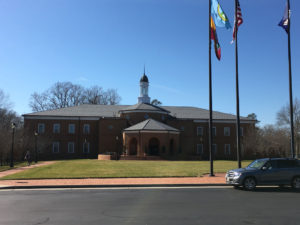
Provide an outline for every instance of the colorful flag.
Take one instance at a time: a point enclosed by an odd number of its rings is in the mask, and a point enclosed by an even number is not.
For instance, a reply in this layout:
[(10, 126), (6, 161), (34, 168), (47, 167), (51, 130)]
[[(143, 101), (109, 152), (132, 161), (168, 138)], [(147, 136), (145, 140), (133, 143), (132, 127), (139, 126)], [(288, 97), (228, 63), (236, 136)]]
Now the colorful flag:
[(218, 27), (226, 27), (228, 29), (232, 28), (231, 27), (230, 23), (226, 15), (222, 9), (220, 5), (217, 0), (212, 0), (212, 3), (211, 12), (214, 18), (215, 25)]
[[(235, 39), (235, 34), (236, 36), (235, 31), (236, 33), (235, 28), (237, 27), (237, 31), (238, 31), (238, 27), (243, 23), (243, 21), (240, 5), (238, 0), (237, 1), (237, 9), (236, 7), (237, 13), (236, 12), (237, 16), (237, 21), (235, 17), (234, 22), (233, 35), (233, 39), (232, 43)], [(236, 25), (235, 27), (235, 23), (237, 23), (237, 26)]]
[(216, 57), (217, 57), (219, 61), (221, 58), (221, 49), (220, 45), (218, 41), (217, 33), (216, 32), (216, 27), (213, 19), (211, 16), (211, 39), (214, 40), (214, 45)]
[(289, 31), (289, 24), (290, 14), (290, 10), (288, 8), (288, 4), (287, 2), (286, 7), (284, 13), (284, 15), (282, 19), (278, 25), (282, 27), (288, 34)]

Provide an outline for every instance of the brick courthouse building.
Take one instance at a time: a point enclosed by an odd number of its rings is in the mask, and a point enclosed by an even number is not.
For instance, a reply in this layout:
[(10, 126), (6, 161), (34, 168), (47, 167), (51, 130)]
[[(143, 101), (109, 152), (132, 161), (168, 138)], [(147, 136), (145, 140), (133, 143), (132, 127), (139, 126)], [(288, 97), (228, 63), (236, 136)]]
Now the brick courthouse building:
[[(37, 132), (36, 141), (40, 159), (94, 158), (99, 155), (113, 153), (120, 155), (124, 155), (123, 158), (141, 158), (139, 159), (158, 157), (169, 159), (208, 159), (209, 155), (208, 136), (208, 127), (209, 111), (200, 108), (192, 107), (164, 106), (157, 106), (150, 104), (148, 93), (149, 82), (145, 73), (140, 80), (140, 96), (136, 105), (91, 105), (85, 104), (78, 106), (27, 114), (23, 115), (26, 135), (29, 139), (28, 143), (34, 143), (34, 133)], [(235, 115), (218, 112), (213, 112), (213, 150), (216, 159), (234, 159), (236, 155), (236, 138)], [(242, 137), (255, 126), (255, 121), (245, 117), (241, 117)], [(35, 149), (31, 144), (27, 148)]]

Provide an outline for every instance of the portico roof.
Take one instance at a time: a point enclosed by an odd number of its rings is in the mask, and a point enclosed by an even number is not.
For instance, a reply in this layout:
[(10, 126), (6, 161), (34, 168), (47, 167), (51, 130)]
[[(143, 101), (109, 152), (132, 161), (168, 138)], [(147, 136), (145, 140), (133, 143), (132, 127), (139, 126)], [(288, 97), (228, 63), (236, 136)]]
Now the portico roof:
[(156, 131), (173, 132), (181, 132), (177, 129), (160, 122), (153, 119), (148, 119), (146, 120), (141, 122), (125, 129), (124, 128), (124, 132), (129, 131)]
[(169, 113), (171, 112), (161, 107), (146, 103), (137, 103), (139, 104), (132, 105), (128, 107), (124, 108), (121, 110), (119, 111), (124, 113), (127, 112), (143, 112), (147, 111), (148, 112), (165, 113)]

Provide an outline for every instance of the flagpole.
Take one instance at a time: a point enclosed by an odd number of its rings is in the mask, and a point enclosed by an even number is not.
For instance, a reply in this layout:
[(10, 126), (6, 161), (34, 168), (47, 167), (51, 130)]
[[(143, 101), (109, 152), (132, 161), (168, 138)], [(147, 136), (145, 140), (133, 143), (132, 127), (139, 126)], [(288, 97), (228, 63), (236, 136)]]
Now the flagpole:
[(211, 0), (209, 0), (209, 149), (210, 167), (210, 176), (214, 176), (213, 169), (213, 163), (212, 144), (212, 80), (211, 55)]
[(237, 0), (235, 0), (235, 22), (234, 26), (235, 32), (235, 52), (236, 70), (236, 116), (237, 114), (236, 121), (236, 126), (237, 144), (237, 154), (238, 168), (241, 168), (241, 153), (240, 134), (240, 118), (239, 99), (239, 84), (238, 65), (238, 37), (237, 33), (238, 25), (237, 26), (238, 21), (237, 12), (238, 4)]
[(288, 50), (289, 68), (289, 89), (290, 107), (290, 119), (291, 137), (291, 155), (293, 159), (295, 157), (294, 144), (294, 132), (293, 115), (293, 104), (292, 87), (292, 79), (291, 62), (291, 55), (290, 38), (290, 29), (291, 25), (290, 12), (290, 2), (289, 0), (287, 1), (288, 5), (288, 18), (289, 22), (288, 31)]

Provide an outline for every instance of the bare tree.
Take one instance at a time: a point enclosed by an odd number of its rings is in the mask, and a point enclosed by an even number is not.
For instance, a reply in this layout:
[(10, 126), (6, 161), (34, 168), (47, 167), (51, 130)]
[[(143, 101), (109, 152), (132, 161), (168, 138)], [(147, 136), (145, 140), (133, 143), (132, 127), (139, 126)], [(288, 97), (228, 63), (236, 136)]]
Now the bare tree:
[(161, 106), (162, 104), (162, 102), (158, 101), (160, 100), (154, 99), (151, 101), (151, 104), (157, 106)]
[(103, 87), (97, 86), (92, 86), (91, 88), (87, 88), (85, 91), (85, 97), (86, 95), (85, 101), (86, 103), (91, 104), (104, 104), (104, 92), (102, 88)]
[(120, 103), (121, 99), (121, 98), (118, 94), (116, 89), (109, 89), (104, 93), (103, 104), (110, 105), (115, 105)]
[(95, 104), (114, 105), (120, 102), (121, 98), (115, 89), (109, 89), (105, 92), (100, 86), (94, 86), (90, 88), (85, 88), (80, 85), (74, 84), (70, 82), (56, 82), (52, 87), (40, 94), (36, 93), (36, 92), (31, 95), (31, 99), (29, 104), (33, 112), (40, 111), (49, 110), (63, 108), (72, 106), (76, 106), (87, 103), (88, 104)]
[[(287, 104), (281, 108), (277, 114), (277, 124), (281, 127), (289, 127), (290, 125), (290, 108), (289, 104)], [(293, 103), (294, 124), (295, 131), (298, 132), (300, 131), (300, 102), (296, 97)]]
[(43, 111), (51, 109), (49, 105), (49, 101), (48, 96), (50, 95), (46, 92), (39, 94), (35, 92), (31, 95), (31, 99), (29, 105), (34, 112)]
[[(300, 103), (299, 99), (295, 98), (293, 104), (294, 126), (295, 142), (296, 146), (295, 150), (296, 152), (296, 156), (300, 154)], [(277, 125), (282, 128), (284, 128), (289, 131), (288, 132), (288, 133), (290, 137), (290, 106), (291, 105), (287, 104), (284, 106), (278, 111), (277, 116)]]
[(8, 109), (12, 107), (12, 104), (9, 100), (8, 94), (7, 96), (3, 91), (3, 90), (0, 89), (0, 108), (4, 108)]
[[(20, 146), (20, 135), (22, 132), (22, 119), (13, 111), (8, 108), (1, 108), (5, 106), (8, 107), (8, 105), (4, 104), (2, 104), (0, 110), (0, 166), (2, 166), (5, 161), (9, 158), (9, 153), (11, 145), (12, 126), (11, 128), (12, 123), (15, 123), (17, 128), (15, 138), (15, 140), (19, 140), (15, 143), (15, 150), (14, 152), (16, 156), (20, 151), (21, 150)], [(5, 101), (9, 102), (8, 97)]]

